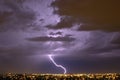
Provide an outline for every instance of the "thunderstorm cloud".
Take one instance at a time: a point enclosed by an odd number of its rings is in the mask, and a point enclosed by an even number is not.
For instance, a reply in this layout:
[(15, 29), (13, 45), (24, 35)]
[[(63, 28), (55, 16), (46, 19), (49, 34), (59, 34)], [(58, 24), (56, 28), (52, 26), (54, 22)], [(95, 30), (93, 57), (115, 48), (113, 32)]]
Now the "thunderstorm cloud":
[(68, 73), (92, 72), (119, 72), (120, 70), (119, 68), (120, 66), (119, 62), (120, 58), (120, 4), (119, 6), (120, 1), (118, 0), (112, 1), (114, 0), (105, 0), (107, 1), (95, 0), (0, 0), (0, 68), (0, 72), (13, 72), (22, 73), (26, 72), (49, 73), (57, 73), (62, 72), (51, 63), (47, 55), (50, 54), (55, 54), (54, 59), (58, 62), (63, 65), (68, 69)]

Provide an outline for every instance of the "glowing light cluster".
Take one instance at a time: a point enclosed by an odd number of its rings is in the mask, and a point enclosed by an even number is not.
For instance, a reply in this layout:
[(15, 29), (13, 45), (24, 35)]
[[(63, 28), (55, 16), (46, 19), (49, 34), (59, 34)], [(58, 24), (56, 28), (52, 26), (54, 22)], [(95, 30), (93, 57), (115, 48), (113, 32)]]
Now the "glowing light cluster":
[(58, 65), (54, 60), (52, 57), (54, 55), (48, 55), (50, 59), (56, 67), (62, 68), (64, 70), (64, 74), (66, 74), (67, 70), (66, 72), (66, 68), (61, 65)]

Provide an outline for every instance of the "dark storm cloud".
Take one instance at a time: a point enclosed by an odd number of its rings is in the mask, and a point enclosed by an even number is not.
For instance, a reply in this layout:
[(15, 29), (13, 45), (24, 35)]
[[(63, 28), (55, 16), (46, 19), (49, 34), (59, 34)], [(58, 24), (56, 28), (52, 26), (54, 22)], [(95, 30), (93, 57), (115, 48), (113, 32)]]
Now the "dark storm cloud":
[(104, 25), (98, 24), (100, 25), (96, 24), (82, 24), (84, 25), (80, 25), (78, 29), (78, 31), (92, 31), (99, 30), (107, 32), (119, 32), (120, 30), (119, 24), (118, 26), (114, 25)]
[(110, 42), (113, 44), (120, 45), (120, 35), (118, 35)]
[[(83, 37), (81, 37), (77, 38), (76, 42), (75, 40), (73, 44), (69, 49), (68, 47), (68, 51), (65, 53), (69, 55), (75, 54), (73, 56), (81, 58), (91, 58), (92, 60), (92, 57), (97, 57), (97, 58), (101, 57), (102, 58), (107, 57), (107, 58), (111, 57), (115, 57), (120, 56), (119, 52), (120, 50), (120, 46), (118, 41), (119, 41), (119, 35), (118, 31), (117, 33), (112, 32), (114, 33), (100, 32), (102, 31), (97, 31), (93, 32), (90, 32), (88, 38), (87, 38), (85, 34)], [(85, 33), (81, 34), (79, 32), (79, 36), (84, 34)], [(118, 39), (117, 41), (114, 40)], [(114, 43), (112, 42), (115, 41)], [(70, 59), (72, 59), (71, 57)], [(76, 57), (75, 59), (77, 59)]]
[[(120, 19), (119, 12), (119, 1), (114, 1), (110, 0), (105, 1), (85, 0), (55, 0), (53, 4), (56, 10), (56, 14), (53, 13), (53, 7), (49, 6), (53, 0), (0, 0), (0, 31), (4, 31), (0, 33), (0, 60), (1, 72), (7, 71), (16, 72), (41, 72), (43, 73), (50, 72), (50, 73), (54, 72), (56, 73), (58, 69), (52, 64), (47, 55), (51, 54), (55, 55), (54, 58), (57, 62), (63, 65), (71, 72), (78, 72), (82, 71), (85, 72), (89, 71), (93, 72), (98, 71), (98, 72), (103, 71), (109, 71), (113, 69), (113, 71), (119, 70), (119, 65), (117, 59), (119, 60), (120, 54), (119, 55), (120, 49), (120, 32), (112, 32), (115, 31), (120, 31), (119, 24)], [(27, 28), (29, 30), (22, 30)], [(106, 68), (109, 67), (109, 69)], [(97, 70), (96, 68), (97, 65)], [(80, 68), (82, 69), (77, 69)]]
[(15, 30), (22, 29), (26, 29), (28, 26), (29, 25), (32, 23), (35, 18), (35, 15), (34, 10), (33, 12), (30, 8), (23, 6), (23, 4), (24, 0), (23, 2), (20, 0), (21, 1), (9, 0), (1, 0), (0, 3), (0, 24), (1, 28), (0, 26), (0, 31), (9, 30)]
[(78, 20), (74, 18), (70, 17), (64, 17), (60, 19), (62, 20), (58, 23), (57, 24), (57, 25), (52, 26), (54, 25), (47, 25), (46, 27), (50, 29), (56, 29), (69, 28), (73, 27), (74, 24), (79, 22), (78, 21)]
[[(120, 56), (120, 54), (116, 51), (118, 50), (119, 52), (120, 48), (120, 45), (118, 46), (119, 45), (111, 46), (112, 45), (101, 48), (97, 48), (97, 46), (95, 47), (87, 48), (82, 50), (78, 50), (77, 52), (77, 50), (73, 52), (79, 53), (83, 53), (81, 54), (88, 56), (86, 55), (90, 55), (88, 57), (90, 56), (95, 57), (95, 56), (99, 57), (115, 57)], [(102, 56), (100, 56), (100, 55), (101, 55)]]
[[(120, 8), (120, 4), (119, 6), (120, 1), (118, 0), (117, 0), (113, 2), (113, 0), (107, 0), (103, 1), (99, 0), (100, 1), (92, 0), (67, 0), (63, 1), (61, 0), (57, 0), (51, 4), (55, 7), (59, 8), (55, 10), (55, 13), (60, 14), (58, 15), (72, 17), (71, 19), (73, 18), (78, 20), (80, 24), (81, 23), (88, 24), (86, 25), (80, 26), (79, 30), (97, 30), (114, 31), (120, 31), (120, 14), (119, 16), (120, 12), (119, 10)], [(68, 26), (56, 26), (58, 28), (66, 28), (70, 26), (75, 23), (76, 23), (76, 21), (72, 21)], [(68, 18), (68, 22), (63, 22), (62, 21), (60, 25), (64, 25), (66, 23), (66, 24), (69, 23), (69, 19)]]
[(53, 37), (42, 36), (40, 37), (27, 38), (28, 41), (44, 41), (42, 42), (51, 41), (65, 41), (70, 42), (76, 40), (73, 38), (68, 36), (62, 37), (55, 37), (57, 38)]

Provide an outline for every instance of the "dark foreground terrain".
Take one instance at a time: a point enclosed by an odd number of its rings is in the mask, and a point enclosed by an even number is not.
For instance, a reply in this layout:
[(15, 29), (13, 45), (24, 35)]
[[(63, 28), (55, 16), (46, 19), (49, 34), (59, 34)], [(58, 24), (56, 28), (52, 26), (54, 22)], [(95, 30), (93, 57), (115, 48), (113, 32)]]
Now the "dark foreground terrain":
[(112, 73), (100, 74), (15, 74), (9, 73), (7, 74), (0, 74), (0, 80), (120, 80), (120, 74), (116, 73)]

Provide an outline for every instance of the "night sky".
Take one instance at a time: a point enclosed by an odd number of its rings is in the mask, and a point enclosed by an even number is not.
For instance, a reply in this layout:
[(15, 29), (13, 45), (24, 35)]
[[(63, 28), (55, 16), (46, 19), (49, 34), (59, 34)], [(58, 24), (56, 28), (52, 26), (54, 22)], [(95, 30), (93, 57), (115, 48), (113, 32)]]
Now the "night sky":
[(6, 72), (21, 73), (63, 73), (63, 70), (61, 68), (57, 68), (50, 60), (48, 56), (49, 54), (53, 55), (54, 60), (59, 64), (63, 65), (67, 69), (67, 73), (93, 73), (116, 72), (120, 72), (120, 0), (0, 0), (0, 73)]

